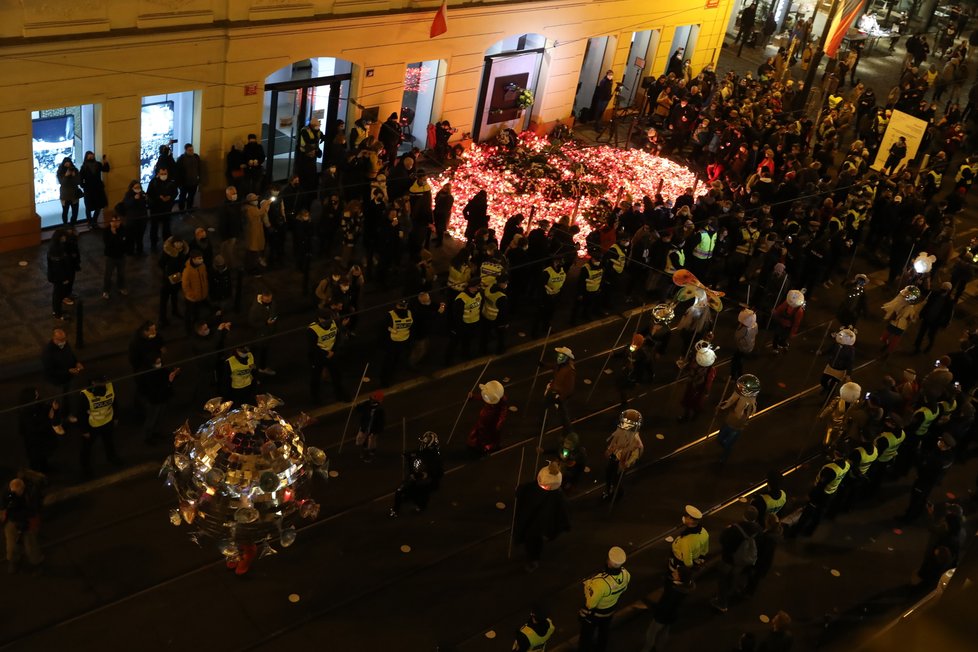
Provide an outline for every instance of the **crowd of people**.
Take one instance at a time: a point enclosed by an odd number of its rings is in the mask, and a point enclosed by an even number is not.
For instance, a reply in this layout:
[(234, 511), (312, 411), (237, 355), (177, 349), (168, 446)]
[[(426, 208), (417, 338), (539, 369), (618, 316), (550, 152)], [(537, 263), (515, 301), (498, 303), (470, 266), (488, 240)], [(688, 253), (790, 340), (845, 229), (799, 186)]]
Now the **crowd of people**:
[[(760, 314), (769, 316), (776, 354), (785, 351), (803, 323), (806, 302), (837, 283), (846, 287), (822, 378), (828, 398), (823, 415), (830, 454), (795, 519), (782, 523), (787, 497), (775, 472), (740, 522), (721, 533), (721, 579), (713, 607), (722, 614), (736, 595), (751, 595), (769, 567), (781, 536), (811, 536), (822, 519), (871, 501), (880, 484), (917, 470), (904, 520), (933, 512), (936, 530), (918, 574), (922, 586), (931, 586), (958, 560), (964, 529), (959, 505), (930, 505), (930, 495), (954, 461), (964, 459), (976, 437), (973, 404), (978, 335), (970, 333), (927, 374), (908, 368), (901, 379), (881, 377), (867, 394), (850, 380), (858, 321), (867, 314), (866, 275), (851, 273), (855, 259), (887, 270), (895, 298), (883, 306), (887, 324), (880, 356), (894, 352), (905, 330), (917, 328), (913, 350), (930, 349), (978, 269), (978, 244), (955, 248), (953, 239), (978, 163), (963, 152), (978, 85), (963, 98), (969, 44), (951, 41), (941, 50), (944, 63), (922, 68), (929, 56), (920, 36), (907, 38), (908, 57), (899, 80), (880, 98), (848, 68), (851, 91), (842, 93), (845, 75), (823, 79), (826, 92), (816, 119), (804, 112), (808, 90), (791, 76), (797, 48), (781, 49), (753, 73), (675, 70), (654, 80), (649, 91), (653, 112), (648, 148), (701, 168), (706, 186), (668, 199), (658, 195), (604, 202), (580, 256), (570, 215), (551, 223), (512, 214), (499, 234), (490, 228), (488, 196), (454, 197), (450, 182), (433, 194), (428, 175), (434, 160), (416, 149), (402, 153), (400, 122), (393, 113), (375, 136), (366, 122), (305, 125), (297, 141), (295, 174), (284, 184), (267, 183), (265, 154), (254, 136), (228, 154), (226, 199), (218, 210), (217, 243), (203, 227), (184, 240), (170, 222), (193, 212), (201, 164), (189, 143), (179, 160), (162, 148), (147, 190), (136, 180), (110, 209), (99, 176), (109, 164), (87, 155), (80, 172), (67, 160), (61, 179), (65, 227), (56, 231), (48, 248), (48, 279), (53, 286), (52, 314), (62, 320), (73, 301), (75, 276), (82, 264), (75, 224), (79, 197), (86, 198), (86, 216), (104, 240), (104, 301), (114, 289), (126, 294), (126, 267), (145, 255), (146, 229), (159, 272), (159, 316), (136, 329), (129, 348), (142, 434), (148, 443), (158, 440), (161, 415), (182, 369), (169, 365), (163, 329), (179, 317), (194, 350), (194, 399), (208, 398), (214, 390), (239, 403), (253, 402), (260, 381), (276, 375), (268, 354), (280, 314), (274, 290), (260, 278), (271, 268), (294, 267), (296, 278), (324, 268), (305, 335), (310, 396), (318, 404), (327, 377), (337, 400), (348, 401), (355, 378), (335, 354), (357, 338), (367, 284), (399, 293), (383, 319), (381, 385), (387, 387), (428, 358), (437, 335), (446, 366), (476, 353), (505, 353), (512, 321), (521, 318), (535, 338), (551, 332), (559, 310), (574, 324), (631, 305), (658, 303), (652, 319), (622, 351), (618, 389), (626, 409), (636, 384), (653, 382), (669, 347), (674, 311), (680, 311), (678, 357), (686, 377), (681, 419), (694, 419), (705, 410), (716, 377), (715, 316), (707, 294), (718, 289), (748, 306), (737, 315), (733, 378), (755, 353)], [(93, 443), (101, 440), (110, 463), (120, 464), (113, 442), (115, 387), (101, 375), (80, 383), (84, 368), (59, 327), (42, 353), (45, 382), (59, 397), (46, 401), (37, 386), (25, 390), (20, 424), (31, 469), (45, 472), (52, 442), (71, 428), (83, 433), (81, 468), (90, 475)], [(518, 542), (528, 546), (528, 571), (538, 566), (542, 543), (567, 528), (559, 493), (569, 489), (585, 464), (568, 411), (575, 387), (573, 351), (561, 346), (545, 396), (564, 426), (558, 464), (546, 466), (522, 492)], [(675, 540), (662, 599), (653, 611), (646, 650), (661, 650), (709, 548), (701, 511), (686, 505), (683, 532)], [(619, 429), (608, 440), (605, 498), (614, 501), (624, 493), (623, 477), (641, 456), (640, 416), (623, 414)], [(477, 456), (498, 449), (507, 403), (501, 383), (480, 386), (482, 410), (466, 442)], [(421, 455), (411, 458), (391, 514), (396, 517), (405, 498), (424, 509), (442, 471), (430, 455), (439, 441), (428, 436)], [(30, 510), (21, 481), (7, 497), (16, 531), (7, 537), (9, 562), (22, 541), (29, 563), (40, 563), (30, 530)], [(618, 594), (588, 599), (581, 637), (597, 651), (604, 648)], [(893, 110), (927, 121), (926, 135), (912, 157), (905, 141), (895, 140), (874, 168)], [(371, 461), (384, 424), (381, 391), (359, 405), (361, 458)], [(723, 460), (727, 459), (754, 409), (745, 393), (724, 399)], [(443, 274), (438, 273), (433, 252), (450, 244), (449, 219), (456, 201), (465, 202), (466, 229)], [(233, 274), (240, 269), (255, 277), (258, 293), (232, 321)], [(516, 649), (554, 631), (543, 608), (534, 612)], [(611, 549), (603, 582), (627, 586), (623, 550)], [(690, 307), (675, 306), (676, 282), (690, 292)], [(779, 614), (772, 636), (783, 639), (790, 617)], [(524, 510), (538, 505), (545, 524)]]

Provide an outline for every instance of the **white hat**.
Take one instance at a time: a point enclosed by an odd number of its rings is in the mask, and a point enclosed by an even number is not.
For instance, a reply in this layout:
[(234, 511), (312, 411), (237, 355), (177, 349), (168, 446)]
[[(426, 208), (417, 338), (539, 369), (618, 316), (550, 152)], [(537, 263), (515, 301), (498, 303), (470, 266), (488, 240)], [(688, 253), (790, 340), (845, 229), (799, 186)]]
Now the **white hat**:
[(852, 403), (858, 401), (862, 394), (862, 390), (859, 384), (850, 381), (842, 385), (839, 392), (839, 396), (847, 403)]
[(698, 521), (702, 519), (703, 515), (699, 509), (692, 505), (685, 505), (685, 512), (686, 516)]
[(851, 346), (855, 344), (856, 338), (856, 333), (853, 329), (845, 328), (837, 332), (835, 336), (835, 340), (839, 345)]
[(748, 308), (744, 308), (738, 315), (738, 322), (745, 327), (751, 328), (755, 326), (757, 322), (756, 313), (752, 310)]
[(789, 306), (797, 308), (804, 306), (805, 302), (805, 298), (803, 292), (799, 290), (790, 290), (787, 294), (787, 302)]
[(567, 347), (557, 347), (554, 351), (558, 354), (562, 354), (574, 361), (575, 358), (571, 349)]
[(544, 467), (538, 472), (537, 479), (537, 483), (543, 490), (552, 491), (560, 489), (562, 484), (562, 475), (559, 469), (559, 464), (556, 462), (551, 462), (548, 466)]
[(608, 554), (608, 559), (607, 559), (609, 567), (616, 568), (620, 568), (625, 562), (627, 558), (625, 551), (620, 547), (616, 546), (609, 549)]
[(498, 381), (493, 380), (479, 386), (482, 398), (487, 404), (494, 405), (498, 403), (504, 397), (504, 386)]

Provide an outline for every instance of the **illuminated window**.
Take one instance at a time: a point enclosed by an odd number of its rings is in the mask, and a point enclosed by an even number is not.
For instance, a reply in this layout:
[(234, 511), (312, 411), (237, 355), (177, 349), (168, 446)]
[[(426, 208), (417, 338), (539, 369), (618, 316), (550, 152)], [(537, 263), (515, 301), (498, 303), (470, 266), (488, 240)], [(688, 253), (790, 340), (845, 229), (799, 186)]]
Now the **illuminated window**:
[(32, 111), (32, 137), (35, 203), (36, 211), (40, 217), (42, 228), (61, 225), (60, 185), (57, 178), (57, 169), (65, 158), (71, 158), (77, 168), (81, 164), (85, 151), (94, 150), (94, 105), (84, 105)]

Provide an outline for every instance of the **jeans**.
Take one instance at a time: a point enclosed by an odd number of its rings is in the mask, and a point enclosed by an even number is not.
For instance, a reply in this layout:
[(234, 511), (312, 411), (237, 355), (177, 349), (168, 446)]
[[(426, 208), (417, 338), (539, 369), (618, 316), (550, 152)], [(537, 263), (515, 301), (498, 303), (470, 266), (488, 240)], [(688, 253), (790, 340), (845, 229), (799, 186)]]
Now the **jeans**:
[(180, 187), (178, 202), (178, 207), (180, 211), (193, 210), (196, 196), (198, 189), (197, 185)]
[(77, 221), (79, 213), (79, 204), (76, 199), (73, 203), (62, 199), (62, 221), (65, 225), (69, 224), (68, 214), (70, 206), (71, 213), (70, 224), (74, 225)]
[(105, 257), (105, 270), (103, 284), (103, 292), (108, 293), (112, 288), (112, 281), (114, 271), (118, 287), (122, 291), (126, 288), (125, 275), (125, 257), (119, 258)]

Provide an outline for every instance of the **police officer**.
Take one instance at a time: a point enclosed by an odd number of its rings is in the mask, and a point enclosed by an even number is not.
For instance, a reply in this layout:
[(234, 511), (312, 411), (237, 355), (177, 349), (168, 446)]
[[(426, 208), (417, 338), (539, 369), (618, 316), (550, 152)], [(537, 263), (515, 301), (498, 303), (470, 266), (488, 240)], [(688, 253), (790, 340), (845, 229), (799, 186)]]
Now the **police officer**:
[(954, 452), (955, 440), (950, 434), (943, 434), (937, 441), (936, 448), (926, 451), (921, 457), (917, 465), (917, 477), (912, 487), (909, 504), (905, 513), (900, 520), (907, 523), (916, 520), (924, 510), (929, 496), (933, 490), (943, 479), (947, 471), (954, 462)]
[(602, 283), (604, 271), (601, 262), (601, 255), (599, 251), (594, 251), (589, 259), (581, 269), (578, 279), (578, 283), (576, 300), (571, 313), (571, 324), (576, 323), (578, 316), (583, 316), (584, 321), (594, 320), (596, 310), (600, 308)]
[(642, 423), (642, 416), (640, 412), (634, 409), (627, 409), (620, 414), (618, 427), (608, 439), (608, 445), (606, 451), (607, 462), (605, 484), (605, 490), (602, 495), (603, 500), (616, 500), (624, 494), (621, 482), (625, 474), (638, 460), (645, 449), (639, 433)]
[(809, 495), (809, 499), (795, 527), (795, 532), (803, 536), (811, 536), (821, 521), (822, 516), (835, 498), (840, 486), (851, 469), (851, 463), (846, 459), (842, 449), (834, 448), (831, 452), (831, 460), (822, 466), (817, 476), (813, 487)]
[(627, 232), (623, 229), (619, 229), (617, 233), (617, 240), (608, 248), (603, 258), (604, 267), (602, 295), (604, 309), (610, 309), (617, 297), (618, 291), (622, 284), (622, 277), (628, 260), (627, 251), (629, 240)]
[(621, 596), (629, 586), (630, 574), (623, 566), (626, 560), (626, 554), (622, 548), (615, 546), (609, 550), (604, 570), (584, 580), (584, 594), (585, 604), (578, 614), (581, 624), (578, 648), (580, 652), (603, 652), (607, 646), (613, 614), (617, 610)]
[(706, 281), (717, 238), (717, 232), (714, 218), (709, 218), (706, 223), (694, 236), (693, 240), (694, 244), (689, 261), (689, 268), (699, 279)]
[(976, 171), (978, 167), (974, 156), (969, 156), (960, 166), (955, 176), (956, 191), (963, 188), (966, 193), (969, 190), (975, 179)]
[(381, 384), (384, 388), (390, 385), (401, 359), (406, 356), (410, 346), (411, 330), (414, 322), (412, 313), (408, 306), (407, 300), (402, 298), (397, 301), (394, 308), (388, 312), (388, 321), (386, 327), (386, 353), (381, 374)]
[(518, 631), (512, 647), (512, 652), (544, 652), (547, 643), (555, 631), (555, 626), (548, 613), (542, 606), (537, 605), (532, 608), (527, 621)]
[(319, 118), (313, 118), (307, 125), (300, 130), (295, 153), (295, 174), (299, 177), (301, 190), (306, 194), (299, 202), (302, 207), (306, 208), (312, 200), (314, 194), (318, 188), (318, 176), (316, 163), (317, 159), (323, 153), (319, 143), (324, 142), (324, 137), (320, 129), (320, 122)]
[(755, 496), (751, 503), (758, 511), (760, 521), (764, 520), (768, 514), (777, 515), (786, 503), (787, 496), (782, 487), (783, 477), (781, 473), (772, 470), (768, 472), (766, 486), (760, 491)]
[(541, 291), (539, 297), (539, 309), (533, 323), (531, 336), (535, 338), (539, 336), (541, 327), (550, 328), (553, 316), (556, 309), (558, 298), (566, 280), (566, 274), (562, 257), (554, 256), (550, 265), (543, 269), (541, 281)]
[(349, 401), (349, 396), (344, 390), (338, 366), (335, 359), (335, 349), (338, 332), (338, 327), (331, 310), (320, 311), (316, 321), (309, 324), (306, 331), (309, 356), (311, 365), (310, 386), (310, 393), (313, 401), (318, 403), (320, 399), (320, 387), (324, 371), (329, 373), (333, 386), (334, 393), (338, 401)]
[(498, 278), (503, 275), (508, 271), (508, 260), (500, 254), (498, 250), (498, 245), (492, 240), (486, 243), (485, 254), (479, 268), (479, 273), (481, 285), (484, 291), (489, 289), (498, 282)]
[(450, 336), (445, 359), (446, 366), (451, 365), (457, 348), (461, 348), (462, 356), (467, 359), (470, 357), (471, 342), (478, 334), (482, 302), (482, 296), (480, 292), (481, 282), (479, 278), (472, 278), (467, 281), (466, 290), (458, 294), (453, 302), (450, 318)]
[(682, 519), (684, 530), (672, 541), (670, 567), (683, 566), (689, 569), (699, 568), (705, 561), (705, 556), (709, 550), (709, 535), (707, 531), (701, 524), (703, 513), (693, 505), (686, 505)]
[(510, 304), (507, 292), (509, 281), (508, 276), (504, 273), (497, 277), (491, 286), (483, 289), (483, 297), (481, 311), (482, 334), (481, 341), (481, 354), (488, 354), (489, 342), (494, 339), (496, 343), (496, 355), (504, 354), (506, 347), (506, 335), (509, 327), (510, 311)]
[(900, 450), (906, 438), (905, 432), (898, 424), (895, 415), (889, 414), (884, 417), (882, 431), (874, 443), (877, 453), (876, 462), (869, 468), (869, 476), (870, 484), (867, 494), (872, 495), (877, 491), (884, 478), (892, 473), (892, 468), (898, 456)]
[(867, 433), (850, 452), (849, 458), (851, 469), (840, 489), (837, 501), (838, 511), (847, 512), (855, 502), (862, 499), (868, 494), (872, 475), (872, 469), (878, 458), (878, 454), (872, 434)]
[(224, 395), (236, 405), (249, 404), (254, 405), (256, 400), (256, 384), (255, 373), (256, 367), (254, 355), (250, 351), (248, 346), (240, 345), (235, 348), (232, 355), (226, 358), (222, 370), (222, 385)]
[(115, 394), (113, 384), (103, 377), (92, 379), (88, 388), (82, 391), (82, 395), (87, 403), (87, 427), (82, 436), (81, 455), (81, 466), (84, 476), (91, 476), (91, 451), (96, 439), (101, 439), (105, 448), (107, 458), (112, 465), (117, 466), (121, 464), (116, 452), (114, 442), (114, 408)]

